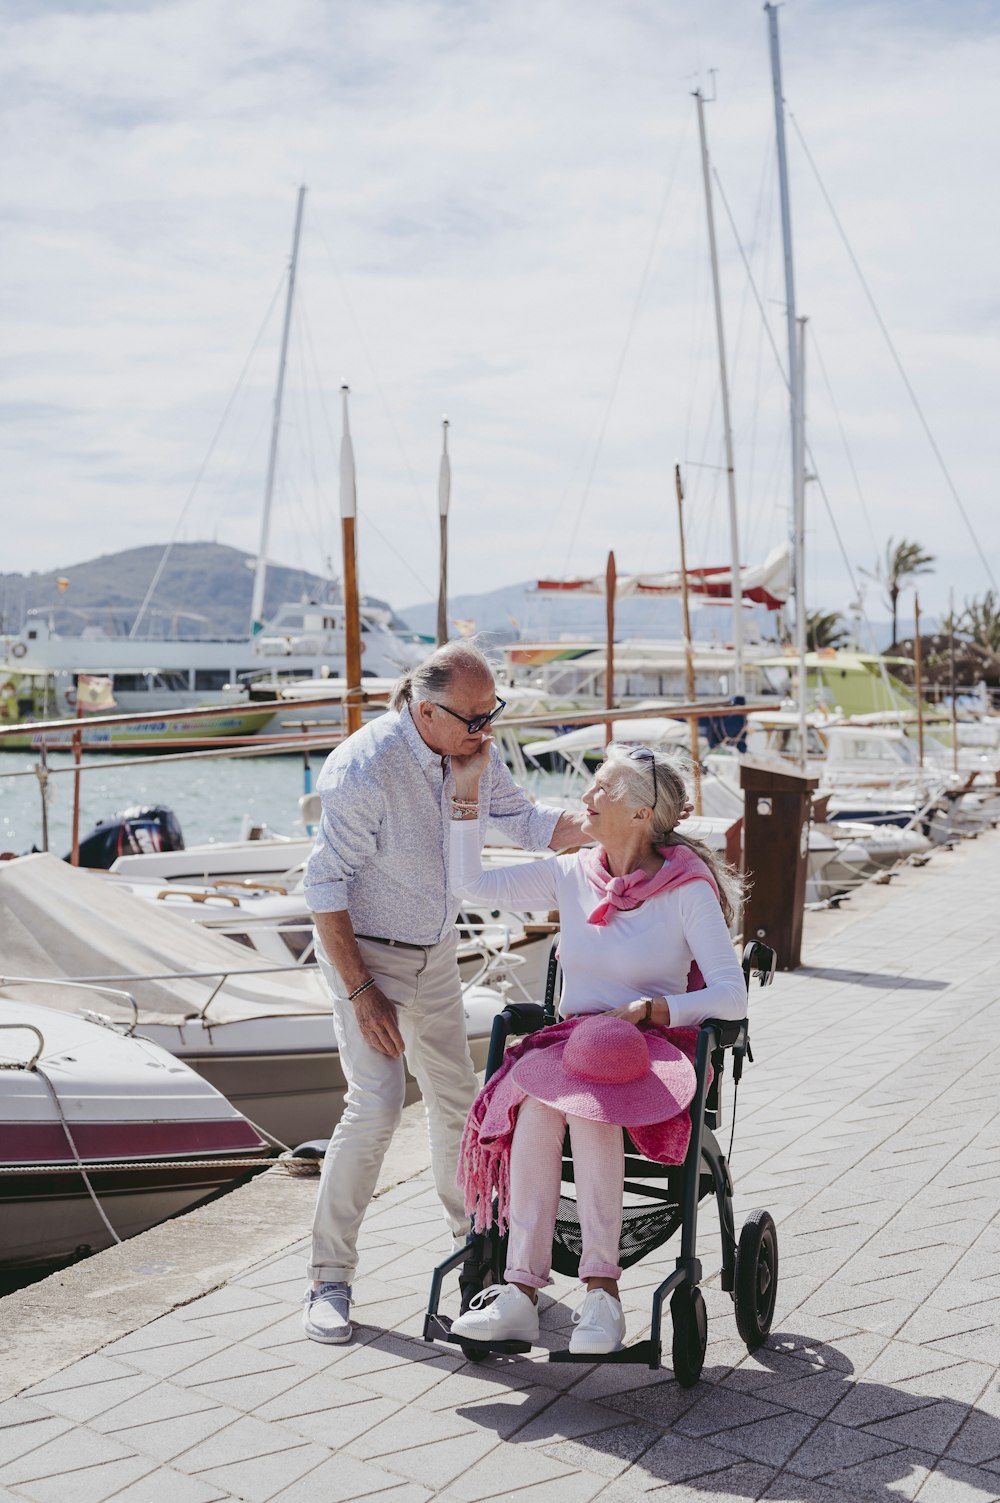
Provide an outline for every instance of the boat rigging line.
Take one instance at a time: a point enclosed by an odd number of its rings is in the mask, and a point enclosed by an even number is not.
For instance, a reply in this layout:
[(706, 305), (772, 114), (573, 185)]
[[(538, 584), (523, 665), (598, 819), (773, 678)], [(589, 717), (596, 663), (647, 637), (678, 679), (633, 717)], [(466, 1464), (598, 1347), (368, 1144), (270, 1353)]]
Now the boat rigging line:
[(219, 440), (241, 390), (252, 361), (284, 286), (286, 275), (282, 272), (266, 312), (241, 369), (238, 378), (179, 514), (171, 537), (164, 550), (128, 635), (131, 640), (137, 635), (139, 626), (154, 596), (189, 508), (200, 486)]
[(977, 553), (994, 590), (1000, 588), (942, 453), (936, 441), (920, 402), (906, 372), (901, 359), (821, 176), (807, 145), (795, 115), (789, 112), (799, 141), (832, 217), (835, 225), (873, 313), (950, 492), (968, 531)]
[(688, 129), (686, 124), (682, 129), (668, 177), (625, 337), (598, 432), (594, 451), (569, 541), (564, 566), (564, 573), (568, 574), (570, 562), (602, 449), (607, 428), (617, 395), (625, 363), (638, 320), (638, 316), (648, 283), (667, 208), (671, 197)]

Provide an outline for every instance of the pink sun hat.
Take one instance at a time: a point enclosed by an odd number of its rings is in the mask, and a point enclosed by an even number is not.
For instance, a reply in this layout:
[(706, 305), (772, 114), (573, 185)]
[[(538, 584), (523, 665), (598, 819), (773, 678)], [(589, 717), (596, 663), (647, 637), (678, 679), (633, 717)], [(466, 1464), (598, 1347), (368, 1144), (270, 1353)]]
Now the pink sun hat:
[(568, 1115), (621, 1126), (638, 1126), (668, 1121), (687, 1109), (695, 1093), (696, 1077), (692, 1063), (678, 1048), (656, 1034), (645, 1032), (623, 1018), (598, 1014), (579, 1023), (565, 1041), (525, 1053), (512, 1068), (510, 1079), (527, 1094)]

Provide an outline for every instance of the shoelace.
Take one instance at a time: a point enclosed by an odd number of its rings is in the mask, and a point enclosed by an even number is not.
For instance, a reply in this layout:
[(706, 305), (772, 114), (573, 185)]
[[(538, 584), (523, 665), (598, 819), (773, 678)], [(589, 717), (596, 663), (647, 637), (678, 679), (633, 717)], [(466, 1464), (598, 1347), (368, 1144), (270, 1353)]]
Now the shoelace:
[(303, 1301), (308, 1305), (320, 1299), (328, 1298), (332, 1296), (346, 1299), (348, 1306), (352, 1301), (352, 1286), (339, 1282), (330, 1282), (322, 1284), (318, 1290), (307, 1290)]
[(488, 1301), (492, 1302), (509, 1286), (502, 1284), (493, 1284), (483, 1289), (473, 1297), (470, 1302), (469, 1309), (480, 1309)]
[[(603, 1300), (614, 1307), (617, 1302), (604, 1290), (588, 1291), (581, 1303), (572, 1313), (572, 1324), (577, 1325), (582, 1324), (586, 1318), (588, 1322), (595, 1317), (597, 1312), (592, 1309), (585, 1314), (588, 1302), (596, 1296), (603, 1296)], [(612, 1313), (617, 1315), (617, 1311), (612, 1308)]]

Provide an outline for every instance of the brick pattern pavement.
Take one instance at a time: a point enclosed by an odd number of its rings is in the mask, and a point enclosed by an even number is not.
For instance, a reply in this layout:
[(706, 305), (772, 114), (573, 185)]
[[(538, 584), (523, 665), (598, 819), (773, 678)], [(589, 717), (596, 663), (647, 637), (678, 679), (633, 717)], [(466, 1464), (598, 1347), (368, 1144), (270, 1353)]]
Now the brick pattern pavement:
[[(750, 1358), (737, 1336), (729, 1298), (708, 1280), (709, 1345), (703, 1382), (685, 1393), (665, 1369), (549, 1365), (522, 1357), (476, 1365), (419, 1339), (431, 1268), (446, 1244), (432, 1187), (425, 1175), (381, 1196), (365, 1222), (355, 1341), (344, 1349), (308, 1343), (299, 1328), (305, 1245), (129, 1335), (0, 1406), (0, 1503), (216, 1503), (468, 1502), (509, 1497), (520, 1503), (629, 1503), (646, 1495), (676, 1503), (768, 1498), (792, 1502), (983, 1503), (1000, 1498), (1000, 1099), (1000, 929), (993, 887), (1000, 864), (1000, 839), (987, 836), (956, 854), (942, 852), (874, 911), (811, 946), (810, 965), (752, 1001), (756, 1065), (743, 1078), (734, 1166), (738, 1223), (752, 1206), (766, 1205), (780, 1222), (781, 1274), (775, 1332), (767, 1349)], [(644, 1335), (651, 1289), (673, 1256), (669, 1248), (625, 1275), (630, 1334)], [(544, 1301), (543, 1342), (565, 1346), (575, 1292), (562, 1280)], [(708, 1269), (718, 1267), (717, 1230), (706, 1207), (701, 1251)]]

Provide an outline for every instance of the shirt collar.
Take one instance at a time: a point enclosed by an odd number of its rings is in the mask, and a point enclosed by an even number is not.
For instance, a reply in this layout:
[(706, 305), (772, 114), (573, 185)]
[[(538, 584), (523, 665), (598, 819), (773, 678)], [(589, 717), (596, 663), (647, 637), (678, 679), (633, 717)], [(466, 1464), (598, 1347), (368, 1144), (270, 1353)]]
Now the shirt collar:
[(420, 735), (415, 725), (409, 704), (407, 704), (400, 713), (400, 724), (403, 736), (419, 765), (424, 769), (435, 767), (439, 769), (443, 766), (443, 758), (431, 749)]

